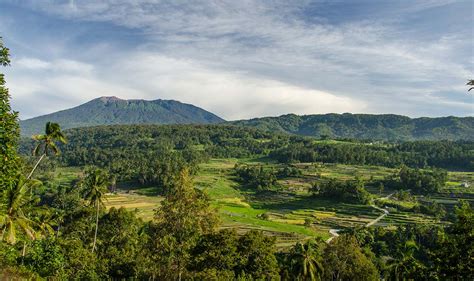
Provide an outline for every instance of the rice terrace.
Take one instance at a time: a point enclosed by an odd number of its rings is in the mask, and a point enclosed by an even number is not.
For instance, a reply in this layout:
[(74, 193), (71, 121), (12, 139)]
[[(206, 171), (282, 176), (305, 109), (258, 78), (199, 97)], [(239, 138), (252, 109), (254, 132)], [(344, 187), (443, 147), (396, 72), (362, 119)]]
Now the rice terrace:
[(474, 2), (470, 0), (429, 0), (247, 1), (53, 0), (0, 0), (0, 280), (89, 280), (340, 281), (474, 280)]

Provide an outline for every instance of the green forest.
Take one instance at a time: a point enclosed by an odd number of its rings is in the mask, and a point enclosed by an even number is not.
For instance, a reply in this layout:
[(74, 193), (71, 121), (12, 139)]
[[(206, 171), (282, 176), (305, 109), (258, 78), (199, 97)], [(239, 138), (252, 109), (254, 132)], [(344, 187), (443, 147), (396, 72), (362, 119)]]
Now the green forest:
[[(61, 124), (46, 121), (42, 133), (28, 137), (20, 137), (18, 114), (11, 109), (11, 100), (4, 75), (0, 73), (0, 230), (0, 279), (7, 280), (473, 280), (474, 273), (474, 141), (469, 138), (418, 140), (388, 140), (341, 138), (333, 134), (323, 136), (297, 135), (238, 124), (182, 125), (108, 125), (62, 130)], [(0, 41), (0, 65), (10, 65), (9, 51)]]

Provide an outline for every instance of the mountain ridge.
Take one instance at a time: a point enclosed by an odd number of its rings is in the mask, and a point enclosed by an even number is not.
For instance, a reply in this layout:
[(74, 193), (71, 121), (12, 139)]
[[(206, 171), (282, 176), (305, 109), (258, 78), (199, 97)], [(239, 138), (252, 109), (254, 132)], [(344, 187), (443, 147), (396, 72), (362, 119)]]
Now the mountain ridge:
[(453, 116), (441, 117), (427, 117), (411, 118), (406, 116), (393, 114), (357, 114), (345, 113), (341, 114), (331, 113), (326, 114), (303, 115), (289, 114), (283, 115), (276, 117), (271, 117), (255, 118), (247, 120), (241, 120), (230, 122), (235, 125), (256, 127), (263, 130), (284, 132), (297, 135), (320, 137), (388, 140), (392, 141), (405, 140), (437, 140), (441, 139), (456, 140), (474, 140), (474, 117), (457, 117)]
[(228, 122), (214, 114), (201, 108), (174, 100), (164, 100), (124, 99), (114, 96), (103, 96), (72, 108), (25, 120), (20, 122), (22, 136), (29, 136), (43, 132), (44, 124), (49, 121), (60, 123), (63, 129), (105, 125), (148, 124), (214, 124), (223, 123), (240, 126), (253, 127), (268, 131), (315, 137), (366, 139), (394, 141), (417, 140), (437, 140), (441, 139), (454, 140), (474, 140), (474, 117), (458, 117), (454, 116), (440, 117), (425, 117), (411, 118), (406, 116), (393, 114), (356, 114), (348, 113), (338, 114), (334, 113), (306, 115), (287, 114), (274, 117), (264, 117), (233, 121)]
[(102, 96), (75, 107), (40, 116), (20, 121), (21, 135), (26, 136), (42, 133), (44, 124), (49, 121), (60, 123), (63, 129), (102, 125), (125, 124), (213, 124), (225, 122), (225, 120), (210, 112), (191, 104), (182, 103), (175, 100), (170, 100), (158, 99), (154, 100), (134, 99), (127, 100), (119, 98), (115, 96)]

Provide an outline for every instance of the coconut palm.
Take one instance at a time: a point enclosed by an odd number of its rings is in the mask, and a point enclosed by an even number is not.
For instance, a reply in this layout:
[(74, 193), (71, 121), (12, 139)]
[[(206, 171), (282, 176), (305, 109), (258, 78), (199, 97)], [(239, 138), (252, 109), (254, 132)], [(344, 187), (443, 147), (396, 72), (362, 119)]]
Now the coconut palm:
[(90, 206), (94, 206), (96, 209), (96, 216), (95, 231), (93, 243), (92, 252), (94, 252), (96, 245), (97, 236), (98, 228), (99, 212), (100, 206), (104, 206), (103, 199), (103, 195), (107, 192), (107, 188), (109, 184), (109, 177), (104, 171), (99, 169), (96, 169), (89, 172), (83, 180), (81, 184), (84, 189), (85, 193), (84, 198), (88, 201)]
[(417, 271), (421, 266), (417, 259), (414, 256), (415, 251), (418, 250), (418, 247), (414, 241), (410, 240), (404, 243), (402, 248), (397, 251), (396, 257), (388, 262), (390, 272), (393, 277), (397, 280), (404, 280), (408, 278), (410, 274)]
[(468, 80), (468, 83), (466, 85), (471, 87), (467, 90), (470, 91), (474, 89), (474, 80)]
[(27, 179), (30, 179), (32, 175), (44, 157), (51, 154), (57, 155), (60, 153), (59, 149), (56, 144), (56, 140), (62, 143), (67, 143), (67, 140), (62, 132), (59, 124), (50, 122), (46, 122), (45, 133), (44, 135), (34, 135), (33, 139), (39, 142), (35, 147), (33, 151), (33, 155), (36, 156), (42, 155), (41, 156), (28, 176)]
[(297, 243), (291, 252), (290, 259), (291, 257), (291, 265), (293, 273), (297, 276), (298, 280), (320, 280), (323, 272), (323, 268), (319, 258), (320, 253), (318, 253), (318, 246), (316, 243), (310, 241), (303, 244), (301, 243)]
[(31, 189), (40, 183), (36, 181), (26, 180), (20, 177), (15, 185), (8, 187), (4, 192), (3, 201), (1, 205), (2, 210), (0, 213), (0, 223), (2, 234), (2, 240), (3, 240), (10, 244), (15, 244), (17, 241), (17, 231), (21, 231), (29, 238), (33, 240), (35, 239), (34, 222), (28, 218), (27, 211), (26, 211), (32, 204)]

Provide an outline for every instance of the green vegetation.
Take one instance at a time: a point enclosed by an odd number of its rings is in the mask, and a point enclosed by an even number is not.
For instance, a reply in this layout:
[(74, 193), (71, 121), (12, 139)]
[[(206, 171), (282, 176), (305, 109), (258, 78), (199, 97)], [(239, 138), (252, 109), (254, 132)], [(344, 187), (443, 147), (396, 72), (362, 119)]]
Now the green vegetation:
[(172, 100), (155, 100), (151, 101), (141, 100), (124, 100), (114, 97), (102, 97), (90, 101), (77, 107), (26, 120), (20, 122), (22, 136), (30, 136), (41, 132), (46, 122), (53, 122), (60, 123), (64, 129), (102, 125), (119, 124), (208, 124), (224, 122), (224, 120), (213, 114), (195, 106)]
[(473, 140), (474, 132), (474, 117), (453, 117), (427, 118), (425, 117), (412, 119), (408, 117), (404, 116), (389, 114), (382, 115), (356, 114), (345, 113), (341, 114), (307, 115), (301, 116), (291, 114), (285, 115), (278, 117), (269, 117), (238, 121), (232, 123), (241, 126), (249, 126), (258, 128), (266, 131), (279, 132), (286, 132), (292, 134), (322, 138), (332, 138), (376, 140), (396, 141), (419, 140), (438, 140), (442, 139), (451, 140)]
[[(5, 93), (0, 117), (7, 121), (1, 131), (4, 135), (0, 158), (5, 167), (0, 175), (0, 279), (105, 280), (374, 280), (472, 280), (474, 276), (474, 233), (473, 145), (471, 141), (390, 143), (378, 144), (338, 140), (319, 140), (226, 125), (183, 125), (161, 126), (145, 125), (111, 126), (75, 129), (62, 133), (58, 124), (47, 122), (45, 135), (22, 143), (20, 158), (16, 153), (18, 134), (16, 116), (9, 107), (9, 97)], [(28, 155), (34, 147), (43, 147), (40, 160)], [(4, 59), (4, 64), (8, 63), (8, 52), (0, 45)], [(69, 143), (55, 144), (68, 137)], [(447, 172), (439, 168), (456, 169)], [(47, 155), (50, 148), (55, 155)]]
[(322, 198), (335, 199), (339, 199), (340, 201), (352, 203), (367, 204), (370, 202), (371, 198), (370, 193), (367, 192), (364, 186), (364, 184), (361, 180), (340, 182), (334, 179), (330, 179), (330, 180), (324, 183), (320, 184), (315, 184), (312, 189), (314, 195)]
[[(339, 114), (311, 115), (300, 116), (292, 114), (275, 117), (269, 117), (227, 122), (233, 125), (257, 128), (261, 130), (322, 138), (397, 141), (420, 140), (473, 140), (474, 130), (474, 117), (468, 117), (412, 118), (404, 116), (388, 114), (384, 115), (354, 114)], [(116, 97), (101, 97), (88, 102), (77, 107), (38, 117), (27, 120), (21, 121), (21, 135), (28, 136), (40, 133), (45, 123), (50, 121), (59, 123), (66, 129), (101, 125), (124, 124), (209, 124), (226, 122), (224, 120), (213, 114), (195, 106), (171, 100), (156, 100), (152, 101), (138, 100), (123, 100)]]
[[(5, 85), (6, 85), (4, 74), (0, 72), (0, 174), (2, 175), (0, 178), (0, 191), (13, 186), (14, 187), (19, 166), (19, 160), (17, 154), (17, 145), (19, 138), (18, 113), (11, 110), (9, 92)], [(0, 66), (7, 66), (10, 64), (9, 55), (9, 48), (4, 47), (2, 39), (0, 36)]]

